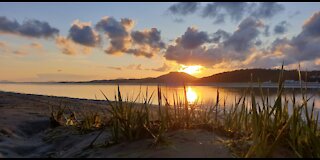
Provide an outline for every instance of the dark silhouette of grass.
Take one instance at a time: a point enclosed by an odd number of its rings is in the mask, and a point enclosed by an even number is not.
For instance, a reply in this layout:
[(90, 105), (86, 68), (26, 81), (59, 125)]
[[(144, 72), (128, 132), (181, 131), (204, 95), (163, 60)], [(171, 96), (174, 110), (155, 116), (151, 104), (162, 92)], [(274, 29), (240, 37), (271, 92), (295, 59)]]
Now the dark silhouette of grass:
[[(144, 138), (152, 137), (154, 140), (153, 145), (165, 143), (166, 139), (165, 133), (176, 130), (183, 129), (204, 129), (229, 137), (231, 140), (223, 142), (239, 157), (271, 157), (278, 148), (283, 148), (290, 151), (298, 157), (320, 157), (320, 136), (318, 124), (319, 112), (315, 117), (314, 102), (310, 109), (307, 102), (312, 98), (306, 96), (306, 87), (300, 86), (303, 99), (301, 103), (297, 103), (294, 92), (292, 98), (292, 114), (288, 114), (289, 106), (289, 100), (285, 98), (283, 104), (283, 66), (279, 76), (277, 96), (274, 103), (270, 103), (269, 97), (267, 97), (260, 87), (261, 103), (257, 103), (256, 98), (252, 88), (248, 88), (243, 96), (237, 99), (233, 105), (229, 107), (225, 107), (225, 99), (222, 106), (218, 90), (214, 105), (209, 106), (196, 102), (190, 104), (187, 98), (185, 85), (183, 98), (173, 94), (173, 105), (168, 101), (167, 97), (163, 94), (160, 85), (157, 91), (158, 106), (156, 109), (151, 103), (151, 99), (155, 96), (153, 91), (150, 95), (147, 88), (145, 93), (140, 92), (134, 100), (123, 100), (118, 84), (118, 90), (115, 96), (115, 101), (110, 101), (101, 90), (108, 105), (105, 109), (109, 112), (102, 117), (104, 118), (99, 117), (101, 125), (97, 125), (97, 114), (92, 114), (85, 117), (82, 123), (75, 123), (80, 130), (101, 129), (101, 132), (107, 128), (111, 131), (111, 139), (108, 139), (107, 144), (116, 144), (125, 141), (132, 141)], [(143, 96), (143, 104), (136, 103), (139, 96)], [(92, 147), (100, 134), (89, 144)], [(298, 73), (301, 83), (300, 67)], [(247, 102), (251, 102), (250, 107)], [(247, 95), (251, 97), (246, 99)], [(61, 114), (61, 110), (57, 115)]]

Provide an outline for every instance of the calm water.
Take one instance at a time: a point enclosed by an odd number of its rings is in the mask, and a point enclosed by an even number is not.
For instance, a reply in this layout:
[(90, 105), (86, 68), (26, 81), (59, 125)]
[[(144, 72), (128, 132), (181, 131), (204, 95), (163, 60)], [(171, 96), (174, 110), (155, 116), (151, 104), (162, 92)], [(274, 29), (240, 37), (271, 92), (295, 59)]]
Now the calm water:
[[(93, 99), (97, 99), (101, 100), (105, 99), (99, 90), (103, 91), (110, 100), (114, 100), (114, 96), (117, 90), (117, 85), (111, 84), (59, 84), (55, 83), (45, 84), (23, 83), (0, 83), (0, 90), (13, 92), (34, 94), (58, 96), (77, 98)], [(240, 87), (236, 87), (241, 85), (235, 85), (235, 84), (228, 86), (229, 85), (215, 86), (186, 86), (188, 101), (192, 103), (197, 100), (200, 102), (207, 104), (211, 104), (215, 102), (217, 94), (217, 90), (219, 89), (220, 101), (222, 105), (224, 100), (226, 100), (226, 105), (234, 104), (235, 98), (239, 98), (245, 92), (246, 88)], [(151, 99), (153, 104), (157, 104), (157, 85), (141, 85), (123, 84), (119, 86), (122, 94), (123, 99), (127, 98), (131, 99), (135, 99), (141, 89), (141, 95), (139, 99), (138, 97), (138, 102), (142, 102), (143, 95), (145, 98), (146, 89), (148, 89), (149, 97), (153, 91), (154, 93), (153, 99)], [(168, 99), (171, 104), (173, 104), (173, 93), (175, 96), (177, 95), (183, 99), (183, 86), (162, 86), (162, 92)], [(314, 99), (315, 102), (315, 106), (320, 109), (320, 88), (310, 88), (307, 93), (309, 97), (312, 96), (314, 97), (309, 101), (311, 105)], [(294, 90), (296, 94), (297, 101), (301, 100), (300, 89), (287, 88), (285, 91), (284, 97), (286, 97), (290, 100), (292, 97), (292, 91)], [(262, 88), (265, 95), (269, 93), (269, 98), (270, 102), (274, 102), (277, 90), (276, 88)], [(260, 97), (260, 89), (254, 89), (256, 97), (259, 103)]]

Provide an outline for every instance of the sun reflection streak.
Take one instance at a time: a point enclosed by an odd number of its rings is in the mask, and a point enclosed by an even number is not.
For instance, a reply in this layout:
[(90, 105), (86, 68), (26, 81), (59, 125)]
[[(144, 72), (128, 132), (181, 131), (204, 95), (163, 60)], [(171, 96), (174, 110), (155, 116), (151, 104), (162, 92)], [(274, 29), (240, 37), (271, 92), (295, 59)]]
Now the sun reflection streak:
[(188, 103), (193, 104), (198, 98), (198, 96), (196, 92), (189, 86), (187, 89), (187, 92), (186, 92)]

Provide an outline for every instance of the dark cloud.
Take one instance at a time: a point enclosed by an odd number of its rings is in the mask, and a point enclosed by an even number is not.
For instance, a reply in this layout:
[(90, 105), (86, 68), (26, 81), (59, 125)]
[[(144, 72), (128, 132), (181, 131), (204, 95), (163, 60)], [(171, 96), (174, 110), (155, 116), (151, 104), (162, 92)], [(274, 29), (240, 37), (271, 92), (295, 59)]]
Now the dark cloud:
[[(168, 60), (172, 60), (178, 63), (188, 65), (201, 65), (210, 67), (216, 64), (237, 59), (238, 60), (245, 60), (247, 56), (251, 54), (251, 49), (255, 47), (257, 37), (260, 33), (259, 28), (263, 27), (262, 22), (254, 18), (245, 18), (239, 25), (237, 30), (231, 34), (226, 32), (222, 30), (219, 30), (213, 34), (213, 38), (211, 40), (206, 36), (194, 36), (187, 37), (188, 41), (195, 43), (197, 45), (185, 45), (182, 40), (182, 36), (176, 39), (176, 44), (169, 46), (166, 51), (164, 57)], [(192, 30), (189, 28), (186, 33), (192, 31), (191, 33), (200, 33), (199, 31), (195, 32), (195, 29)], [(206, 37), (204, 38), (198, 38), (200, 37)]]
[(228, 39), (230, 36), (231, 35), (227, 32), (221, 29), (220, 29), (214, 33), (213, 36), (212, 41), (216, 43), (219, 43), (221, 39), (224, 40)]
[(216, 19), (215, 23), (220, 22), (220, 23), (225, 21), (225, 14), (229, 16), (233, 21), (239, 21), (243, 16), (248, 8), (248, 5), (250, 5), (246, 2), (212, 2), (214, 3), (207, 4), (203, 10), (202, 13), (202, 17), (209, 17), (215, 19)]
[(143, 56), (147, 58), (151, 58), (156, 54), (162, 49), (165, 48), (165, 43), (161, 39), (161, 33), (158, 29), (154, 28), (150, 29), (146, 29), (142, 31), (131, 31), (134, 25), (134, 21), (130, 19), (125, 18), (120, 21), (115, 20), (113, 17), (105, 17), (97, 23), (95, 27), (98, 30), (104, 33), (109, 37), (110, 43), (109, 47), (104, 51), (109, 54), (124, 54), (122, 53), (132, 54), (136, 56)]
[(270, 30), (270, 26), (268, 25), (266, 25), (263, 33), (264, 35), (264, 36), (268, 37), (270, 35), (269, 28)]
[(252, 16), (254, 16), (258, 18), (271, 18), (285, 9), (283, 5), (276, 2), (260, 2), (259, 4), (258, 2), (258, 7), (252, 12)]
[(320, 35), (320, 29), (319, 31), (320, 23), (320, 11), (315, 13), (304, 23), (303, 28), (303, 30), (301, 34), (301, 36), (313, 38), (318, 38)]
[(69, 36), (67, 36), (75, 42), (89, 47), (94, 47), (99, 45), (100, 43), (100, 36), (92, 29), (90, 24), (88, 23), (83, 23), (77, 20), (72, 24), (72, 25), (70, 29), (69, 30)]
[(256, 46), (260, 46), (262, 43), (262, 41), (261, 40), (257, 40), (255, 43)]
[(238, 28), (227, 40), (223, 42), (225, 47), (232, 47), (235, 51), (240, 52), (245, 52), (249, 50), (253, 44), (253, 42), (259, 34), (260, 33), (258, 29), (259, 27), (263, 27), (263, 26), (262, 22), (256, 19), (250, 17), (243, 20), (238, 27)]
[(276, 39), (272, 42), (271, 47), (268, 48), (270, 49), (272, 53), (277, 52), (275, 51), (280, 48), (277, 47), (280, 47), (285, 46), (285, 45), (290, 43), (290, 40), (286, 38), (278, 38)]
[(0, 30), (1, 32), (12, 33), (16, 33), (18, 29), (20, 26), (20, 25), (17, 21), (13, 20), (15, 21), (12, 21), (3, 16), (0, 16)]
[(207, 54), (207, 50), (205, 48), (201, 47), (191, 50), (183, 48), (180, 44), (176, 44), (178, 45), (169, 45), (164, 56), (167, 60), (171, 60), (175, 61), (180, 64), (193, 65), (199, 65), (197, 64), (204, 65), (209, 65), (215, 63), (215, 61), (210, 56), (213, 54)]
[(6, 33), (19, 35), (28, 37), (39, 38), (50, 38), (54, 37), (59, 34), (59, 30), (50, 26), (47, 22), (44, 22), (36, 20), (27, 20), (20, 24), (16, 21), (14, 20), (10, 20), (3, 16), (1, 16), (0, 19), (0, 32)]
[(153, 57), (154, 55), (159, 53), (161, 49), (163, 49), (165, 48), (165, 44), (161, 39), (161, 33), (158, 29), (154, 28), (150, 29), (146, 29), (142, 31), (135, 31), (131, 32), (132, 45), (131, 46), (127, 51), (126, 49), (126, 53), (130, 54), (134, 54), (136, 56), (143, 56), (149, 58)]
[(110, 40), (110, 45), (108, 49), (105, 52), (109, 54), (113, 54), (125, 52), (130, 44), (130, 39), (129, 32), (133, 26), (134, 24), (133, 20), (127, 19), (121, 19), (121, 21), (120, 22), (115, 19), (112, 17), (104, 17), (96, 24), (95, 28), (99, 31), (100, 31), (106, 34)]
[(161, 72), (166, 72), (170, 70), (172, 68), (170, 66), (165, 63), (164, 62), (163, 66), (162, 66), (158, 68), (151, 69), (151, 70)]
[(165, 47), (165, 43), (161, 41), (161, 33), (158, 29), (154, 28), (150, 29), (152, 30), (137, 31), (133, 31), (131, 34), (132, 39), (135, 43), (143, 45), (148, 45), (152, 47), (153, 48), (163, 48)]
[(170, 6), (168, 10), (173, 14), (180, 15), (186, 15), (194, 13), (199, 8), (200, 4), (199, 2), (180, 2), (175, 4), (174, 4)]
[(181, 18), (175, 18), (173, 21), (177, 23), (183, 23), (185, 21)]
[(254, 65), (256, 66), (260, 65), (265, 64), (265, 66), (270, 67), (275, 66), (284, 61), (286, 65), (290, 65), (295, 64), (299, 62), (308, 62), (312, 63), (312, 61), (319, 60), (320, 54), (320, 30), (319, 32), (320, 24), (320, 12), (316, 12), (306, 21), (302, 28), (302, 31), (296, 36), (290, 39), (287, 38), (277, 39), (272, 43), (268, 50), (265, 51), (261, 54), (255, 58), (256, 59), (247, 65), (251, 65), (250, 66)]
[(292, 49), (288, 54), (291, 58), (293, 57), (298, 60), (302, 61), (303, 60), (309, 60), (318, 58), (320, 55), (320, 45), (319, 47), (320, 41), (320, 29), (319, 31), (320, 25), (320, 12), (316, 12), (307, 20), (303, 26), (302, 31), (301, 33), (296, 36), (292, 38), (291, 42), (289, 44), (292, 48)]
[(274, 33), (277, 34), (285, 34), (283, 33), (287, 32), (288, 29), (287, 29), (289, 25), (289, 23), (285, 21), (283, 21), (281, 22), (274, 27)]
[(182, 46), (187, 49), (193, 49), (198, 47), (207, 42), (210, 42), (209, 37), (207, 33), (202, 31), (199, 32), (196, 28), (190, 27), (188, 27), (186, 32), (180, 37), (182, 38), (177, 39), (178, 43), (181, 43)]
[(122, 21), (118, 21), (112, 17), (104, 17), (95, 25), (97, 26), (95, 26), (97, 30), (105, 32), (110, 38), (121, 38), (127, 36), (128, 36), (128, 31), (126, 28), (126, 26), (128, 26), (134, 22), (131, 23), (132, 20), (126, 19), (122, 19)]
[(214, 20), (213, 23), (216, 24), (220, 24), (225, 22), (226, 18), (230, 18), (233, 22), (237, 22), (241, 20), (245, 16), (252, 16), (258, 18), (265, 18), (265, 19), (274, 17), (277, 14), (281, 13), (285, 8), (283, 5), (276, 2), (250, 2), (252, 3), (246, 2), (212, 2), (207, 4), (202, 8), (199, 8), (200, 4), (195, 2), (187, 3), (180, 2), (171, 6), (169, 9), (170, 12), (177, 15), (186, 15), (195, 13), (199, 9), (201, 9), (201, 16), (205, 18), (210, 18)]

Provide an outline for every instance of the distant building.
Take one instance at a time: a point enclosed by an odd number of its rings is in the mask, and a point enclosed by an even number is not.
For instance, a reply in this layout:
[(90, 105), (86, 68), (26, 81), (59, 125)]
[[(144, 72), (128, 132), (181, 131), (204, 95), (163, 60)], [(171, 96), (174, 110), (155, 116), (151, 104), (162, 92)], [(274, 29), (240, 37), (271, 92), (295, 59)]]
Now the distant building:
[[(285, 80), (284, 83), (301, 83), (299, 81), (291, 80)], [(301, 82), (304, 82), (302, 79)]]

